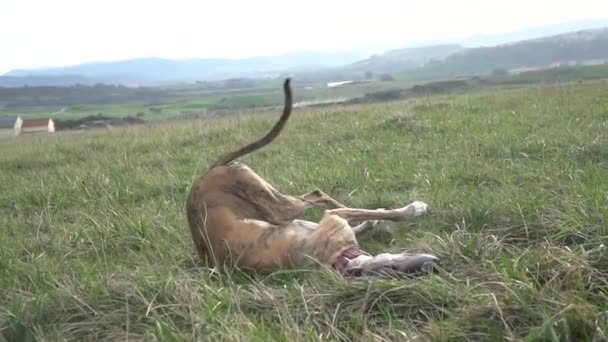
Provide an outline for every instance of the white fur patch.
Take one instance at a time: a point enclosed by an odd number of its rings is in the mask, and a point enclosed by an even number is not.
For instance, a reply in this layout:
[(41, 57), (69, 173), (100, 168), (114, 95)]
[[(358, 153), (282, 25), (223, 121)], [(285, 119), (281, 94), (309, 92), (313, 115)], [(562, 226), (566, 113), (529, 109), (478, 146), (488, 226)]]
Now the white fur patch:
[(410, 205), (414, 207), (414, 216), (419, 216), (427, 212), (428, 206), (426, 203), (420, 201), (416, 201), (410, 204)]

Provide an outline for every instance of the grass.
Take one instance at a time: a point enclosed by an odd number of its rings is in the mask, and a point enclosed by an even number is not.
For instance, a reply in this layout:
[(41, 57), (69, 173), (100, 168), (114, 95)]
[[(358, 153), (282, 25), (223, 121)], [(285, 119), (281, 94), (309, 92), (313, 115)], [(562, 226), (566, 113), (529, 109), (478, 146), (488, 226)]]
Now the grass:
[(493, 82), (497, 84), (525, 84), (549, 82), (567, 82), (581, 80), (595, 80), (608, 78), (608, 65), (593, 65), (591, 66), (574, 66), (555, 68), (536, 70), (523, 72), (518, 74), (514, 74), (502, 76), (495, 76), (490, 79)]
[[(202, 265), (194, 254), (185, 217), (184, 200), (195, 177), (220, 155), (264, 133), (277, 118), (277, 114), (167, 124), (97, 133), (21, 137), (0, 141), (0, 332), (8, 341), (59, 340), (282, 340), (524, 340), (577, 341), (606, 338), (608, 331), (608, 163), (608, 82), (595, 82), (476, 93), (361, 106), (333, 107), (311, 111), (299, 109), (275, 143), (243, 160), (283, 192), (298, 194), (318, 187), (353, 207), (395, 207), (418, 199), (429, 203), (429, 215), (371, 232), (359, 238), (362, 248), (371, 252), (426, 251), (442, 257), (444, 270), (433, 276), (407, 280), (376, 279), (347, 282), (328, 269), (297, 270), (258, 275), (213, 273)], [(306, 217), (316, 219), (322, 214), (312, 210)]]

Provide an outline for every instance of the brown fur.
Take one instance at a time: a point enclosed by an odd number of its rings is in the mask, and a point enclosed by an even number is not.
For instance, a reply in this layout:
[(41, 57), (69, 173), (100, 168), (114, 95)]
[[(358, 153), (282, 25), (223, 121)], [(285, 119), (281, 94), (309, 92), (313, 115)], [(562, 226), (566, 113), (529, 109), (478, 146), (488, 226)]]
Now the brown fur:
[[(299, 196), (283, 195), (245, 165), (231, 162), (235, 159), (265, 146), (278, 136), (290, 116), (292, 108), (292, 96), (289, 78), (284, 82), (285, 104), (282, 116), (269, 133), (260, 139), (219, 159), (192, 189), (187, 201), (187, 217), (196, 249), (200, 256), (208, 259), (216, 266), (224, 265), (263, 271), (270, 271), (282, 268), (300, 266), (311, 260), (332, 266), (345, 250), (358, 247), (355, 235), (347, 220), (401, 220), (414, 214), (408, 207), (394, 210), (376, 210), (350, 209), (318, 190)], [(320, 223), (299, 220), (306, 208), (323, 207), (328, 209)]]

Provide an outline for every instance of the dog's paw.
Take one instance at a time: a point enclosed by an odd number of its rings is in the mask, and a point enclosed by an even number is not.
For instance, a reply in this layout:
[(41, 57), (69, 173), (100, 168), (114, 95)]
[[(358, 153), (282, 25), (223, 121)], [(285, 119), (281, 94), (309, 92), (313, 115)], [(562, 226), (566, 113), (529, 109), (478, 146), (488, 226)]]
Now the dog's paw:
[(428, 205), (425, 203), (420, 201), (416, 201), (410, 204), (411, 205), (412, 205), (414, 209), (414, 216), (418, 216), (422, 215), (426, 213), (428, 209)]
[(405, 207), (399, 210), (412, 216), (418, 216), (422, 215), (426, 213), (428, 209), (428, 205), (425, 203), (420, 201), (416, 201), (411, 203)]

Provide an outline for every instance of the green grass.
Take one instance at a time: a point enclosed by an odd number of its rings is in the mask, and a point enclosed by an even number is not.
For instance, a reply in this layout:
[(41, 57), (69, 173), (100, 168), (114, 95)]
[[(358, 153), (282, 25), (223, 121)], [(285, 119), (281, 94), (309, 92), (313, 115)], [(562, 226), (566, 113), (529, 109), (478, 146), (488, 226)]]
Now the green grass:
[(592, 66), (583, 66), (565, 67), (537, 70), (524, 72), (517, 74), (502, 76), (491, 77), (489, 80), (497, 84), (525, 84), (549, 82), (567, 82), (581, 80), (591, 80), (604, 79), (608, 78), (608, 65), (594, 65)]
[[(265, 133), (278, 115), (177, 123), (96, 133), (22, 137), (0, 141), (0, 332), (9, 341), (48, 340), (250, 340), (254, 341), (331, 340), (522, 340), (579, 341), (605, 338), (608, 328), (608, 150), (608, 82), (599, 82), (486, 92), (362, 106), (337, 107), (312, 111), (298, 109), (282, 134), (272, 145), (242, 159), (284, 193), (299, 194), (317, 187), (353, 207), (396, 207), (418, 199), (429, 203), (430, 211), (426, 216), (364, 234), (358, 241), (369, 252), (426, 251), (442, 257), (443, 271), (433, 276), (406, 280), (372, 280), (345, 281), (328, 269), (283, 271), (268, 275), (216, 274), (201, 265), (194, 254), (185, 217), (184, 201), (195, 177), (220, 155)], [(316, 219), (322, 214), (313, 210), (306, 217)]]

